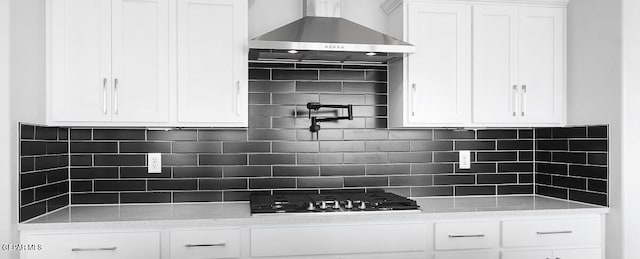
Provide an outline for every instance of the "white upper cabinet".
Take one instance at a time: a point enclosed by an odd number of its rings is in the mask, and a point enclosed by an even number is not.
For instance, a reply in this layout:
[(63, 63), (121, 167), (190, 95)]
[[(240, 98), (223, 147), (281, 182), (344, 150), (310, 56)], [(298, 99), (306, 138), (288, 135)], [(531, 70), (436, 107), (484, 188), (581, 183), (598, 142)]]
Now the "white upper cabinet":
[(471, 105), (471, 5), (461, 4), (439, 4), (424, 2), (411, 2), (397, 9), (391, 15), (391, 26), (397, 28), (391, 33), (397, 37), (416, 45), (416, 52), (407, 55), (405, 59), (390, 64), (390, 116), (391, 126), (398, 127), (462, 126), (470, 121)]
[(52, 125), (103, 126), (221, 126), (247, 127), (247, 1), (216, 0), (48, 0), (48, 65), (49, 85), (47, 89), (48, 111), (48, 123)]
[(474, 91), (474, 121), (480, 123), (490, 123), (494, 122), (511, 123), (515, 122), (520, 118), (517, 116), (519, 87), (517, 83), (517, 45), (518, 40), (517, 23), (518, 6), (475, 6), (474, 11)]
[(474, 107), (473, 122), (481, 124), (518, 124), (531, 125), (560, 124), (564, 123), (565, 105), (565, 76), (564, 59), (565, 55), (564, 32), (564, 9), (551, 7), (509, 6), (488, 6), (474, 6)]
[(417, 47), (416, 53), (408, 55), (406, 70), (406, 102), (408, 111), (405, 126), (431, 126), (441, 124), (461, 125), (469, 121), (471, 104), (470, 66), (471, 56), (471, 5), (416, 3), (410, 3), (408, 7), (408, 27), (406, 39)]
[(48, 25), (49, 29), (49, 36), (48, 57), (50, 61), (48, 68), (48, 79), (50, 83), (47, 90), (49, 106), (48, 113), (48, 120), (59, 121), (71, 121), (104, 122), (111, 121), (111, 0), (105, 0), (89, 1), (85, 0), (57, 0), (49, 3), (50, 16)]
[(485, 2), (445, 3), (441, 1), (387, 1), (400, 4), (389, 12), (390, 34), (416, 45), (416, 53), (406, 54), (403, 60), (390, 64), (389, 90), (390, 122), (391, 127), (466, 127), (559, 126), (565, 123), (566, 88), (565, 83), (565, 16), (566, 2), (559, 0), (557, 4), (550, 1), (540, 4), (530, 5), (523, 1), (514, 2), (509, 0), (499, 1), (489, 4)]
[(112, 0), (113, 11), (112, 32), (112, 76), (113, 84), (112, 103), (113, 121), (124, 122), (169, 122), (169, 116), (169, 45), (169, 0)]
[(247, 84), (248, 70), (247, 17), (247, 2), (234, 0), (178, 0), (178, 87), (177, 91), (178, 109), (177, 119), (179, 124), (205, 124), (217, 126), (231, 126), (246, 127), (248, 123), (247, 113), (248, 107), (248, 88)]
[(565, 10), (560, 8), (523, 7), (519, 11), (519, 61), (518, 78), (521, 89), (521, 107), (519, 111), (524, 122), (536, 124), (551, 123), (563, 123), (565, 119), (565, 104), (566, 100), (565, 73)]

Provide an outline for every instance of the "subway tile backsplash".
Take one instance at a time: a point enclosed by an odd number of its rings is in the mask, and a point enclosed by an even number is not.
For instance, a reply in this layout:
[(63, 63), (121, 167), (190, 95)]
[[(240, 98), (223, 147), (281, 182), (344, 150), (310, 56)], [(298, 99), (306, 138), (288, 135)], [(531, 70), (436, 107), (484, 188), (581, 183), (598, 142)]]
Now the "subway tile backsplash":
[(19, 176), (20, 202), (19, 218), (21, 222), (66, 206), (69, 204), (69, 170), (68, 129), (64, 128), (50, 127), (42, 127), (22, 124), (20, 127), (20, 168)]
[(608, 126), (589, 126), (587, 127), (553, 128), (541, 128), (535, 130), (536, 140), (536, 179), (536, 194), (606, 206), (608, 205), (608, 168), (607, 164), (608, 158)]
[[(246, 201), (252, 193), (273, 194), (345, 191), (367, 192), (385, 190), (411, 197), (537, 194), (603, 205), (607, 205), (607, 126), (565, 128), (456, 130), (452, 129), (387, 129), (387, 67), (383, 65), (356, 65), (250, 62), (249, 109), (249, 127), (245, 129), (214, 129), (210, 128), (162, 130), (99, 128), (62, 128), (21, 125), (21, 222), (67, 205), (96, 204), (163, 203)], [(306, 103), (311, 101), (332, 104), (354, 104), (354, 121), (321, 122), (322, 129), (317, 136), (309, 131), (310, 122)], [(163, 168), (160, 174), (147, 174), (145, 153), (162, 153)], [(459, 150), (471, 150), (472, 169), (458, 169)], [(342, 116), (344, 111), (323, 108), (317, 116)]]

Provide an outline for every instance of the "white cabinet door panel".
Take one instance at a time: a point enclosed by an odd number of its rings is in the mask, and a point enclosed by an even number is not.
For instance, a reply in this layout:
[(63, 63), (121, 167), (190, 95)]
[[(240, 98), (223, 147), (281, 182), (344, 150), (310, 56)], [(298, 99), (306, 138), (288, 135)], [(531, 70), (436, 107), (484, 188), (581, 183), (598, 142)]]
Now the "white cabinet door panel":
[(51, 67), (49, 97), (52, 119), (56, 121), (73, 121), (102, 122), (111, 120), (110, 105), (111, 45), (111, 0), (88, 1), (84, 0), (56, 0), (50, 7), (50, 49)]
[(520, 114), (526, 122), (535, 123), (559, 123), (563, 122), (564, 100), (564, 10), (559, 8), (543, 8), (527, 7), (520, 9), (519, 30), (519, 65), (520, 105)]
[(171, 231), (171, 259), (194, 258), (212, 259), (225, 258), (240, 258), (241, 252), (240, 229), (218, 229), (214, 230), (193, 230)]
[(544, 250), (542, 251), (514, 251), (502, 252), (502, 254), (501, 259), (551, 259), (552, 257), (552, 251), (548, 250)]
[(474, 75), (474, 87), (473, 96), (474, 107), (473, 119), (475, 123), (512, 123), (518, 121), (517, 112), (517, 89), (513, 89), (518, 83), (517, 75), (518, 7), (512, 6), (474, 6), (474, 59), (473, 63)]
[(485, 249), (497, 247), (499, 246), (500, 238), (500, 224), (496, 221), (489, 221), (485, 222), (441, 222), (435, 223), (435, 249), (438, 250), (476, 249)]
[(42, 244), (42, 250), (24, 251), (20, 254), (22, 259), (37, 259), (54, 258), (77, 259), (91, 258), (92, 259), (160, 259), (160, 233), (156, 232), (141, 232), (139, 233), (111, 233), (89, 234), (66, 234), (32, 235), (26, 236), (22, 241), (29, 244)]
[(502, 246), (511, 248), (522, 247), (553, 246), (557, 246), (561, 245), (568, 246), (599, 246), (602, 241), (601, 218), (578, 218), (576, 219), (552, 219), (530, 220), (506, 220), (502, 222)]
[(568, 249), (564, 250), (555, 250), (553, 253), (553, 257), (556, 259), (602, 259), (602, 250), (600, 249)]
[(408, 10), (408, 41), (416, 46), (416, 52), (408, 55), (408, 81), (405, 85), (407, 96), (405, 101), (409, 125), (448, 124), (463, 124), (469, 122), (471, 105), (471, 66), (471, 6), (462, 4), (444, 4), (410, 3)]
[(427, 246), (427, 226), (423, 224), (406, 224), (372, 225), (333, 225), (265, 228), (251, 228), (251, 257), (273, 257), (284, 258), (288, 256), (307, 256), (370, 253), (419, 252), (425, 251)]
[(226, 0), (179, 0), (178, 5), (178, 122), (185, 123), (209, 123), (221, 126), (246, 126), (247, 96), (247, 80), (246, 21), (246, 3), (242, 1)]
[(113, 94), (112, 103), (113, 121), (124, 122), (168, 122), (169, 118), (168, 107), (169, 77), (169, 0), (113, 0)]
[(496, 259), (500, 258), (498, 252), (467, 252), (465, 253), (445, 253), (437, 254), (435, 255), (435, 259)]

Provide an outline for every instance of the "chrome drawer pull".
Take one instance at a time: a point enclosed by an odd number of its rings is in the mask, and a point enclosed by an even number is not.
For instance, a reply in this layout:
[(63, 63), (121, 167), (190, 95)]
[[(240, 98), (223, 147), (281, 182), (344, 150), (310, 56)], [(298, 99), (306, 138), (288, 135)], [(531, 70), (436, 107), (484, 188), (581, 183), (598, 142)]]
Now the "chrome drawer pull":
[(471, 238), (484, 237), (487, 235), (483, 234), (476, 234), (472, 235), (448, 235), (450, 239), (451, 238)]
[(241, 98), (240, 93), (241, 89), (240, 88), (240, 81), (237, 81), (236, 84), (236, 115), (238, 116), (242, 115), (240, 114), (241, 106)]
[(512, 113), (513, 117), (516, 117), (517, 115), (518, 98), (517, 100), (518, 93), (518, 89), (517, 85), (513, 85), (513, 94), (511, 98), (512, 98)]
[(76, 252), (81, 252), (98, 251), (114, 251), (118, 248), (116, 247), (107, 247), (105, 248), (72, 248), (71, 251)]
[(539, 235), (544, 235), (561, 234), (570, 234), (574, 232), (572, 231), (551, 231), (547, 232), (535, 232)]
[(114, 81), (114, 107), (115, 105), (114, 110), (114, 114), (118, 115), (119, 113), (119, 105), (118, 94), (119, 80), (116, 78)]
[(202, 247), (221, 247), (226, 246), (226, 242), (221, 242), (221, 243), (203, 244), (185, 244), (186, 249), (187, 248)]
[(107, 78), (103, 78), (103, 112), (106, 116), (107, 112), (107, 87), (106, 89), (107, 82)]

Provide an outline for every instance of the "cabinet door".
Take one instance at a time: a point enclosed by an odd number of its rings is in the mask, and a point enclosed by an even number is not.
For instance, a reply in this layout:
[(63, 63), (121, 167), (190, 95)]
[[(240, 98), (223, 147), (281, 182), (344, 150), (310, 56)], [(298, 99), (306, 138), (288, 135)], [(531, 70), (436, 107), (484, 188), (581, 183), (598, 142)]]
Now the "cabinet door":
[(552, 252), (547, 250), (544, 250), (540, 251), (516, 251), (502, 252), (502, 254), (501, 259), (552, 259)]
[(565, 87), (564, 76), (565, 72), (564, 65), (564, 9), (558, 8), (532, 7), (521, 7), (519, 13), (519, 83), (520, 91), (519, 112), (518, 116), (522, 116), (525, 123), (563, 123)]
[[(498, 259), (499, 257), (498, 252), (467, 252), (463, 253), (447, 253), (437, 254), (435, 255), (435, 259)], [(523, 258), (518, 258), (521, 259)]]
[(111, 233), (89, 234), (55, 234), (29, 235), (22, 238), (23, 242), (30, 244), (42, 244), (42, 250), (25, 251), (21, 252), (21, 259), (37, 259), (54, 258), (77, 259), (85, 258), (98, 259), (137, 259), (141, 258), (150, 259), (160, 259), (160, 234), (156, 232), (143, 232), (139, 233)]
[(169, 116), (169, 68), (168, 64), (169, 52), (169, 0), (113, 0), (113, 35), (112, 58), (113, 62), (112, 87), (112, 115), (113, 121), (122, 122), (168, 122)]
[(89, 1), (85, 0), (58, 0), (49, 2), (49, 51), (50, 59), (48, 71), (50, 84), (47, 91), (50, 122), (72, 122), (76, 121), (91, 122), (103, 122), (111, 120), (110, 103), (111, 98), (109, 85), (111, 81), (111, 0), (105, 0)]
[(178, 122), (217, 126), (247, 126), (247, 70), (247, 1), (227, 0), (178, 0)]
[(556, 259), (601, 259), (603, 258), (601, 249), (569, 249), (565, 250), (555, 250), (553, 253), (553, 258)]
[(450, 125), (461, 125), (470, 121), (471, 99), (471, 6), (462, 4), (444, 4), (410, 3), (408, 10), (408, 41), (415, 45), (417, 49), (415, 53), (408, 55), (408, 69), (405, 100), (405, 116), (408, 116), (408, 126), (427, 126), (431, 124), (443, 126)]
[(473, 122), (478, 123), (514, 123), (520, 119), (517, 115), (518, 103), (517, 72), (518, 8), (514, 6), (474, 6), (474, 56), (473, 67), (474, 71), (473, 82), (474, 87), (473, 96)]
[(209, 259), (228, 258), (240, 258), (241, 252), (240, 229), (222, 229), (220, 230), (191, 230), (171, 231), (171, 259), (194, 258), (205, 258)]

